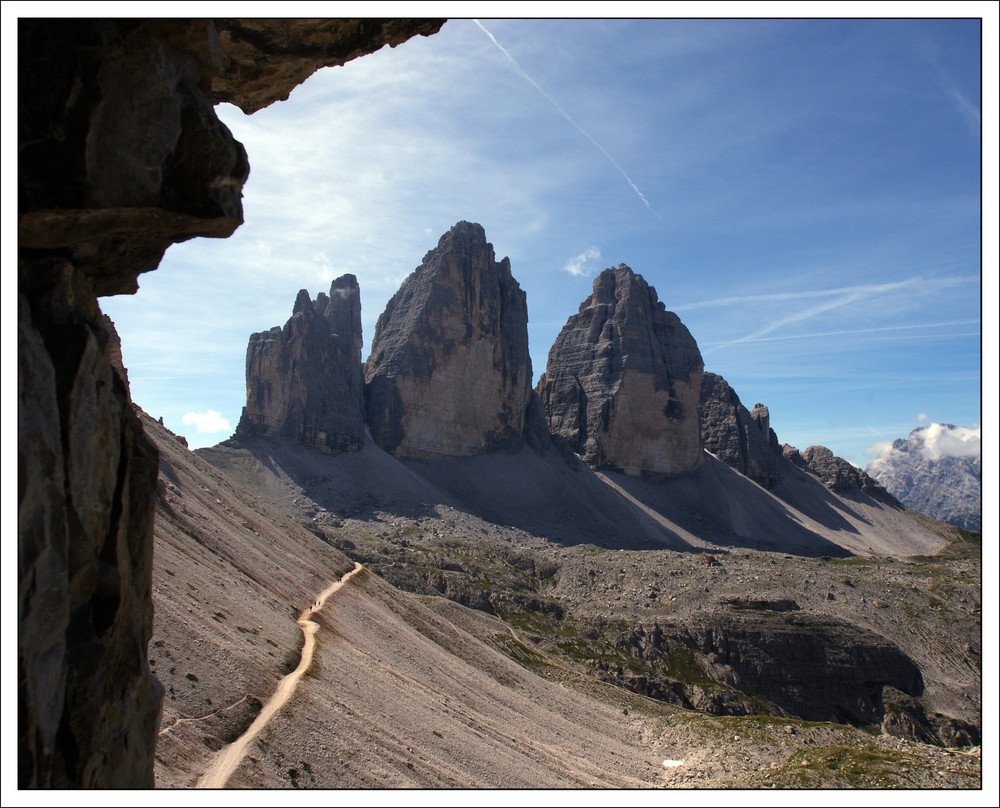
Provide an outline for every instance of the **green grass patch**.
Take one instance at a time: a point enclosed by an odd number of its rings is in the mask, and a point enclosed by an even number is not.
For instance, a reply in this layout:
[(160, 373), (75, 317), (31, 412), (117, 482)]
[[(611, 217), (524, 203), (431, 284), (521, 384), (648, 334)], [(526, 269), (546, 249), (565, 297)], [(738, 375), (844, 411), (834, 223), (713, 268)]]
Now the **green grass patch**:
[(876, 749), (872, 747), (859, 747), (837, 744), (826, 746), (802, 749), (794, 753), (787, 763), (773, 774), (774, 780), (786, 780), (789, 785), (808, 788), (821, 785), (857, 788), (880, 788), (900, 786), (900, 769), (913, 762), (909, 757), (901, 753)]
[(499, 636), (502, 651), (509, 657), (523, 667), (530, 669), (534, 669), (550, 667), (555, 667), (545, 655), (509, 635), (505, 634)]
[(858, 556), (843, 558), (832, 558), (824, 563), (832, 564), (837, 566), (856, 567), (860, 567), (872, 565), (880, 563), (873, 559)]

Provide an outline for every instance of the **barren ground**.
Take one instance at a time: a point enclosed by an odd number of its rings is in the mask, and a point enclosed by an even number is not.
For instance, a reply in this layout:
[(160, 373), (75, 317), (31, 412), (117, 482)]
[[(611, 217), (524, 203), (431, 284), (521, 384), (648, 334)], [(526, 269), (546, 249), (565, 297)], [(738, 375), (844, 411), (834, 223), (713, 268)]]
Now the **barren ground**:
[[(374, 471), (326, 471), (325, 486), (351, 498), (337, 513), (282, 469), (241, 456), (223, 475), (150, 419), (145, 426), (163, 452), (154, 583), (154, 670), (167, 690), (156, 767), (158, 787), (194, 786), (218, 751), (248, 727), (279, 682), (297, 663), (303, 637), (295, 620), (327, 586), (354, 567), (339, 545), (369, 569), (351, 579), (312, 619), (317, 623), (315, 659), (290, 700), (255, 739), (227, 787), (619, 787), (979, 787), (981, 767), (977, 750), (944, 750), (837, 724), (774, 716), (717, 716), (681, 709), (612, 685), (552, 640), (569, 613), (577, 621), (684, 617), (728, 596), (795, 592), (804, 608), (850, 615), (876, 630), (892, 632), (928, 671), (928, 698), (951, 703), (964, 692), (966, 713), (978, 713), (978, 672), (958, 665), (968, 643), (977, 643), (978, 565), (956, 558), (943, 576), (939, 564), (895, 561), (803, 558), (744, 547), (713, 555), (722, 566), (708, 563), (701, 548), (654, 549), (647, 533), (634, 549), (620, 551), (554, 536), (594, 524), (585, 512), (564, 520), (548, 518), (535, 533), (523, 529), (542, 495), (528, 495), (517, 526), (491, 521), (408, 466), (390, 467), (395, 489)], [(495, 575), (493, 588), (513, 591), (507, 621), (441, 597), (435, 575), (452, 576), (464, 587)], [(395, 503), (373, 497), (379, 485), (399, 497)], [(510, 476), (502, 483), (508, 496), (525, 483)], [(900, 598), (916, 610), (911, 620), (901, 617)], [(622, 505), (616, 515), (638, 521), (631, 506)], [(561, 605), (562, 619), (545, 611), (547, 602)], [(945, 579), (948, 596), (934, 595)]]

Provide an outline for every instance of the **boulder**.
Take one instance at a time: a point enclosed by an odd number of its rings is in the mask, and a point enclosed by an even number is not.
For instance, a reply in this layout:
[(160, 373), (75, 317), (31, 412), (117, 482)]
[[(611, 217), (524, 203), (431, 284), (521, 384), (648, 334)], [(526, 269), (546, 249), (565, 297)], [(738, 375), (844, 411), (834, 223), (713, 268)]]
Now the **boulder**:
[(593, 292), (567, 322), (549, 352), (546, 369), (537, 386), (551, 434), (592, 466), (619, 469), (629, 474), (652, 473), (680, 474), (698, 468), (704, 460), (698, 414), (703, 368), (702, 358), (694, 339), (675, 314), (666, 310), (653, 288), (623, 263), (605, 270), (594, 281)]
[(398, 457), (424, 458), (473, 455), (492, 450), (517, 448), (524, 440), (526, 413), (530, 401), (532, 372), (527, 339), (527, 311), (525, 295), (511, 274), (509, 258), (498, 261), (481, 225), (462, 221), (441, 237), (437, 247), (426, 254), (421, 264), (403, 283), (378, 320), (369, 358), (365, 365), (367, 420), (372, 436), (382, 448)]
[(320, 293), (314, 303), (305, 289), (299, 292), (290, 318), (283, 327), (252, 334), (249, 340), (246, 362), (247, 402), (237, 429), (238, 437), (282, 437), (328, 452), (360, 450), (364, 439), (363, 402), (363, 380), (361, 358), (362, 335), (359, 285), (354, 275), (345, 275), (332, 282), (329, 295)]

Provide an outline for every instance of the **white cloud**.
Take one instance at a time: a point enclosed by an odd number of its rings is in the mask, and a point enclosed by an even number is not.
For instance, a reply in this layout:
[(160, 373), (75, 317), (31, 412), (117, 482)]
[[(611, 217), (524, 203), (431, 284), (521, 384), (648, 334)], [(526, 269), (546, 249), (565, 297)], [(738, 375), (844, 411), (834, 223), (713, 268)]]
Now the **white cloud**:
[(917, 417), (917, 419), (919, 423), (923, 423), (927, 422), (928, 418), (928, 417), (925, 413), (921, 412)]
[(888, 460), (892, 453), (893, 449), (893, 441), (881, 441), (866, 449), (865, 454), (872, 457), (867, 467), (872, 473), (876, 474), (886, 469)]
[(937, 460), (943, 457), (981, 457), (981, 427), (971, 428), (933, 423), (921, 430), (922, 436), (922, 451), (929, 460)]
[(588, 274), (587, 266), (593, 261), (600, 260), (601, 256), (599, 248), (592, 246), (582, 252), (568, 261), (562, 269), (574, 276), (584, 276)]
[[(912, 431), (908, 439), (909, 449), (920, 451), (926, 460), (932, 461), (944, 458), (981, 457), (981, 430), (980, 426), (968, 427), (932, 423), (927, 426), (918, 428)], [(872, 457), (868, 467), (876, 474), (886, 468), (894, 451), (892, 441), (883, 441), (870, 446), (865, 453)], [(919, 418), (923, 421), (927, 420), (926, 414), (921, 413)]]
[(222, 417), (220, 412), (210, 409), (205, 413), (195, 413), (191, 412), (187, 413), (183, 416), (182, 421), (185, 425), (194, 425), (198, 433), (216, 433), (230, 431), (230, 426), (228, 420)]

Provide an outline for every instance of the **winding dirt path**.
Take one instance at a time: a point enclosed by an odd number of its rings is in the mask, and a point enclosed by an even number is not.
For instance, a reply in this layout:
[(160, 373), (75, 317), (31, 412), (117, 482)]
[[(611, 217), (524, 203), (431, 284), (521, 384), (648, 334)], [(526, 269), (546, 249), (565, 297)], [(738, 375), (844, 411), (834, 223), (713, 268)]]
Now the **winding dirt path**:
[(249, 745), (264, 728), (276, 712), (287, 703), (299, 681), (311, 664), (315, 645), (315, 634), (319, 625), (309, 619), (322, 609), (327, 599), (338, 590), (352, 577), (364, 568), (355, 561), (355, 568), (323, 591), (309, 609), (301, 613), (297, 621), (303, 632), (304, 641), (299, 664), (295, 669), (280, 680), (274, 693), (248, 728), (239, 738), (221, 749), (210, 767), (198, 781), (196, 788), (223, 788), (231, 775), (244, 758)]

